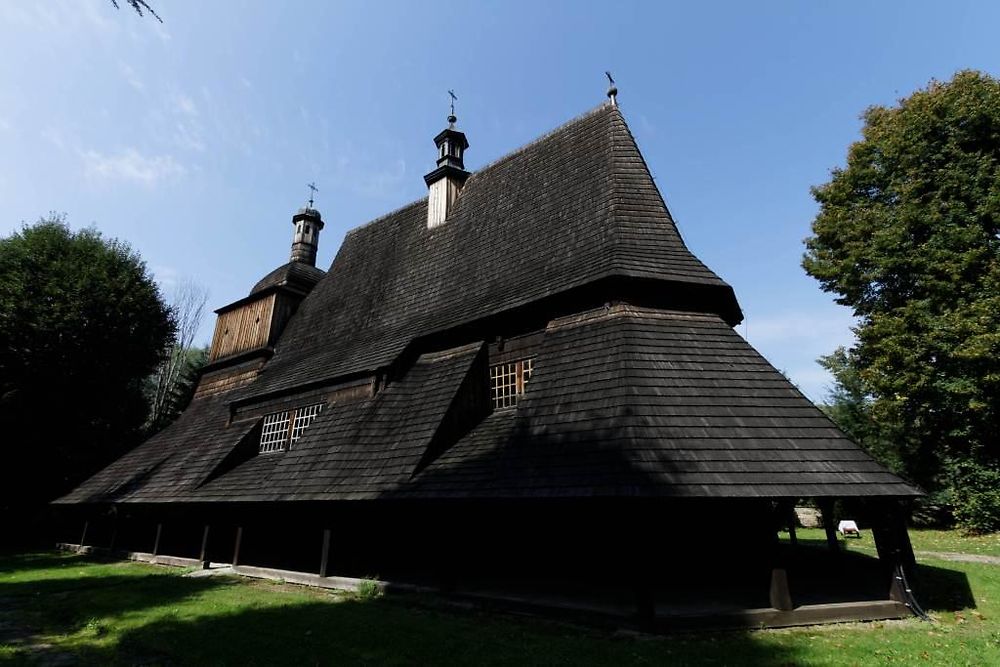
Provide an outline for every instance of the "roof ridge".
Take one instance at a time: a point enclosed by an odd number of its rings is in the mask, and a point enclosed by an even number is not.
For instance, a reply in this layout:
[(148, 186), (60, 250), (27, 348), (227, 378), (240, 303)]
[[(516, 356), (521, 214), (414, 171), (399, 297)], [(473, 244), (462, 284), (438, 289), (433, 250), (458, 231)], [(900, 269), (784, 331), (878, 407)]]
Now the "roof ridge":
[(470, 179), (501, 164), (534, 147), (571, 126), (595, 115), (602, 111), (616, 108), (609, 102), (604, 102), (566, 121), (514, 150), (487, 163), (470, 174)]
[[(604, 102), (570, 119), (516, 149), (489, 162), (470, 173), (469, 181), (475, 179), (485, 172), (521, 154), (569, 127), (577, 123), (593, 116), (606, 109), (615, 109), (616, 107), (608, 102)], [(424, 196), (350, 229), (346, 232), (345, 237), (360, 229), (373, 225), (387, 218), (402, 212), (411, 207), (416, 206), (427, 201), (428, 197)]]
[(377, 217), (367, 221), (349, 229), (345, 234), (345, 239), (355, 232), (380, 222), (386, 219), (399, 214), (412, 207), (415, 207), (427, 201), (428, 197), (426, 196), (410, 202)]
[[(632, 144), (644, 170), (666, 213), (666, 216), (675, 229), (678, 235), (680, 234), (677, 224), (663, 194), (660, 189), (644, 155), (640, 149), (624, 115), (616, 105), (617, 118)], [(615, 167), (618, 166), (617, 162), (618, 156), (616, 150), (617, 144), (615, 140), (617, 133), (612, 130), (612, 158), (615, 162)], [(617, 196), (617, 188), (619, 184), (617, 167), (613, 172), (615, 177), (614, 182)]]

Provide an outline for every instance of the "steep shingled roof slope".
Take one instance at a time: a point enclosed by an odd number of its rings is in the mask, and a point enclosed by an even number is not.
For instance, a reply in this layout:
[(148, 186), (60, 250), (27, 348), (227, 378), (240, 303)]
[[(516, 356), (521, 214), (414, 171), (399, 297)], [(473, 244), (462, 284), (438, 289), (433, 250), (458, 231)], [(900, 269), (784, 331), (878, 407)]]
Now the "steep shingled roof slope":
[(536, 301), (613, 275), (708, 287), (727, 317), (740, 318), (733, 291), (685, 247), (618, 108), (605, 104), (470, 176), (447, 224), (427, 230), (425, 199), (349, 232), (328, 274), (305, 301), (276, 346), (276, 352), (249, 393), (262, 393), (388, 365), (413, 339)]
[(229, 407), (224, 399), (215, 397), (195, 399), (176, 421), (89, 479), (56, 503), (117, 502), (168, 502), (172, 500), (188, 500), (190, 495), (205, 478), (252, 429), (255, 421), (229, 423)]
[[(470, 344), (449, 352), (421, 355), (400, 380), (370, 400), (327, 408), (295, 446), (286, 454), (258, 456), (196, 489), (182, 479), (175, 485), (163, 484), (164, 472), (123, 500), (217, 502), (360, 500), (416, 498), (647, 497), (748, 498), (914, 496), (921, 492), (882, 467), (848, 438), (718, 316), (619, 305), (552, 321), (537, 352), (531, 384), (516, 408), (494, 411), (467, 434), (461, 434), (422, 471), (417, 466), (447, 409), (456, 397), (481, 344)], [(145, 467), (157, 464), (157, 449), (146, 446)]]
[(718, 316), (618, 306), (552, 322), (537, 355), (529, 389), (516, 409), (495, 412), (408, 484), (385, 495), (392, 497), (538, 497), (633, 496), (714, 497), (915, 496), (922, 492), (882, 467), (856, 445)]

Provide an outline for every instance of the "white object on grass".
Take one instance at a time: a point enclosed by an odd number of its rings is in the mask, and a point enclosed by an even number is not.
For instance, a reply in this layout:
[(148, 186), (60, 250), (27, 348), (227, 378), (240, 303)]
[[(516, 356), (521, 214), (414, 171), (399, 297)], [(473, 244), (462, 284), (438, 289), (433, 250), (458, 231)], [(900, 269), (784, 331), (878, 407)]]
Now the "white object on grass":
[(837, 530), (844, 536), (855, 536), (860, 537), (860, 530), (856, 522), (852, 520), (840, 520)]

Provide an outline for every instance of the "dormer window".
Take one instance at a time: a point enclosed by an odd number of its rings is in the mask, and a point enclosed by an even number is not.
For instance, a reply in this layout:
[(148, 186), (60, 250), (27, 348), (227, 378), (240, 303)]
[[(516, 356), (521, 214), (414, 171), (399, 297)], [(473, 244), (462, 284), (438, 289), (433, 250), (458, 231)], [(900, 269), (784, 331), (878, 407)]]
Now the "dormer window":
[(264, 417), (259, 453), (267, 453), (285, 451), (300, 438), (303, 432), (323, 409), (325, 403), (319, 403), (288, 410), (269, 414)]
[(533, 358), (519, 360), (493, 365), (490, 369), (491, 395), (494, 409), (502, 409), (516, 406), (519, 397), (523, 395), (527, 384), (531, 378), (533, 367)]

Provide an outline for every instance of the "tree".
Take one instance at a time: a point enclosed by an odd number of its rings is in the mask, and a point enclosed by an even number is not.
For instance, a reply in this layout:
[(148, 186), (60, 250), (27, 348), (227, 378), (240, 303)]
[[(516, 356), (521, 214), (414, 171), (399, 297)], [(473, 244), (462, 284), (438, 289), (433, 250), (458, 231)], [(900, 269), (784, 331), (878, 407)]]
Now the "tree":
[(971, 465), (991, 471), (1000, 469), (996, 434), (1000, 412), (1000, 82), (985, 74), (965, 70), (946, 83), (935, 81), (892, 107), (873, 106), (864, 113), (862, 139), (849, 148), (846, 168), (833, 170), (831, 181), (812, 190), (819, 207), (802, 266), (858, 318), (856, 345), (839, 360), (858, 384), (846, 389), (867, 397), (871, 417), (879, 423), (882, 434), (893, 433), (892, 452), (881, 455), (930, 490), (950, 488), (961, 497), (961, 471)]
[(94, 228), (72, 232), (61, 216), (52, 216), (0, 240), (0, 429), (4, 461), (0, 505), (40, 503), (65, 492), (135, 443), (147, 412), (141, 382), (156, 368), (177, 325), (140, 257), (123, 242), (105, 239)]
[(191, 400), (198, 370), (207, 362), (208, 350), (193, 347), (193, 342), (201, 323), (207, 298), (207, 289), (188, 281), (181, 283), (175, 290), (170, 306), (176, 326), (176, 332), (165, 352), (163, 360), (148, 380), (146, 390), (149, 402), (149, 415), (146, 427), (148, 435), (158, 431), (174, 420)]
[[(145, 11), (162, 23), (162, 19), (145, 0), (123, 0), (136, 11), (140, 17), (144, 16)], [(118, 0), (110, 0), (112, 5), (117, 9), (120, 8)]]
[(835, 383), (821, 409), (856, 442), (863, 444), (867, 451), (895, 472), (905, 472), (905, 467), (895, 446), (899, 434), (891, 432), (891, 425), (881, 423), (874, 418), (872, 409), (873, 401), (860, 377), (856, 361), (851, 352), (840, 346), (832, 354), (821, 357), (817, 362), (832, 375)]

